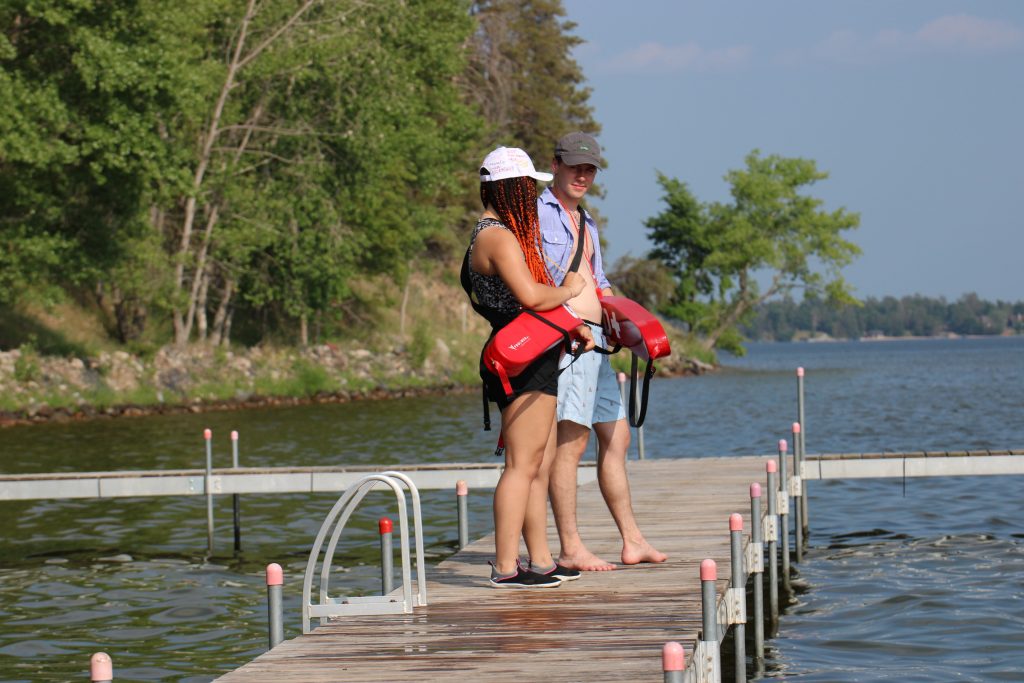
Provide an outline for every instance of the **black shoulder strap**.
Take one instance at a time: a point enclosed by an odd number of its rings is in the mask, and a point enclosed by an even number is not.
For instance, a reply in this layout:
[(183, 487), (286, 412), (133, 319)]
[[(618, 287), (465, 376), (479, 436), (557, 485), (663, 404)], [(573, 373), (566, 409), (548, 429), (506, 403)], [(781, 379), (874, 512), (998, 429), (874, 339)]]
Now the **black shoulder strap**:
[(577, 206), (580, 213), (580, 225), (578, 226), (577, 247), (573, 259), (567, 272), (577, 272), (583, 257), (586, 235), (586, 225), (587, 215), (582, 206)]
[(645, 420), (648, 402), (649, 383), (656, 370), (653, 361), (648, 360), (642, 384), (639, 412), (636, 405), (637, 400), (638, 360), (637, 356), (633, 353), (631, 364), (631, 380), (629, 393), (628, 421), (631, 427), (638, 428), (642, 426)]

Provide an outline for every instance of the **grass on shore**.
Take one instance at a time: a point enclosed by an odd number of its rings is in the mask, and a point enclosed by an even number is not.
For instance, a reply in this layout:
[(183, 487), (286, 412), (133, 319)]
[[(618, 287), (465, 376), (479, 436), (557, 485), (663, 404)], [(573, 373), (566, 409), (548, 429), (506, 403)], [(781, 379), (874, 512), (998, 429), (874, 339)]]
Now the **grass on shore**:
[[(211, 349), (197, 344), (184, 354), (202, 360), (187, 371), (188, 379), (169, 386), (161, 381), (154, 365), (155, 352), (131, 353), (140, 347), (117, 344), (106, 331), (100, 310), (68, 300), (50, 308), (34, 305), (0, 309), (0, 349), (21, 348), (9, 377), (0, 369), (0, 412), (31, 415), (47, 409), (71, 412), (87, 407), (98, 411), (121, 406), (146, 407), (275, 398), (305, 398), (328, 395), (359, 395), (381, 390), (393, 392), (477, 385), (479, 351), (488, 334), (488, 325), (467, 307), (463, 292), (437, 278), (418, 278), (405, 293), (407, 313), (403, 321), (400, 303), (404, 292), (392, 291), (377, 302), (377, 328), (357, 330), (355, 335), (318, 340), (338, 352), (334, 364), (321, 362), (315, 352), (288, 344), (260, 346), (259, 352), (241, 347)], [(79, 358), (92, 369), (88, 382), (72, 383), (55, 376), (50, 360)], [(118, 370), (94, 359), (109, 359), (119, 351), (127, 352), (141, 369), (131, 381), (114, 381)], [(710, 364), (715, 361), (682, 334), (669, 330), (675, 356), (696, 357)], [(618, 353), (610, 359), (616, 371), (629, 372), (630, 353)], [(239, 372), (230, 360), (250, 355), (249, 372)]]

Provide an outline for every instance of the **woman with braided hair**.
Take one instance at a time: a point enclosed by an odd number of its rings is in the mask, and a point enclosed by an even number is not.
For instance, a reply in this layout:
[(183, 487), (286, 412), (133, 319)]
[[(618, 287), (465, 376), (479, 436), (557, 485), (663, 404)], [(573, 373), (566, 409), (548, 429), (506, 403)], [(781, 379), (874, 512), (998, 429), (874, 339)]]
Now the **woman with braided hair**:
[[(563, 581), (579, 577), (579, 572), (556, 565), (547, 543), (548, 472), (556, 451), (556, 426), (555, 417), (560, 347), (553, 348), (510, 381), (514, 392), (509, 399), (498, 377), (481, 366), (481, 374), (488, 397), (498, 404), (502, 417), (501, 435), (505, 446), (505, 467), (494, 492), (494, 510), (496, 557), (489, 584), (499, 588), (537, 588), (558, 586)], [(486, 157), (480, 170), (482, 211), (469, 246), (469, 276), (473, 294), (484, 308), (489, 309), (488, 318), (497, 331), (525, 309), (544, 311), (554, 309), (582, 292), (585, 280), (576, 273), (570, 273), (561, 286), (554, 286), (543, 262), (536, 198), (536, 180), (551, 181), (552, 174), (537, 172), (527, 154), (520, 149), (499, 147)], [(529, 568), (519, 563), (519, 538), (522, 533), (531, 557)], [(593, 349), (593, 338), (587, 325), (576, 329), (587, 350)]]

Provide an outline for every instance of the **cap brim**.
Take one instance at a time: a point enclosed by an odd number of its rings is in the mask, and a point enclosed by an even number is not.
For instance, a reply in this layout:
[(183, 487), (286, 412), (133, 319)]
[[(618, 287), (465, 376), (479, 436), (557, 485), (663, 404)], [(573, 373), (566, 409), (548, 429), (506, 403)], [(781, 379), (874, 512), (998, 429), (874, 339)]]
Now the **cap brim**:
[(528, 177), (543, 182), (549, 182), (553, 180), (553, 174), (544, 172), (535, 171), (531, 173), (518, 173), (515, 175), (505, 176), (501, 176), (497, 173), (500, 177), (495, 178), (494, 175), (481, 173), (480, 178), (481, 182), (494, 182), (500, 180), (523, 177)]
[(600, 159), (596, 158), (591, 155), (583, 154), (579, 155), (568, 153), (560, 156), (562, 162), (570, 166), (574, 166), (584, 164), (594, 165), (596, 168), (601, 169)]

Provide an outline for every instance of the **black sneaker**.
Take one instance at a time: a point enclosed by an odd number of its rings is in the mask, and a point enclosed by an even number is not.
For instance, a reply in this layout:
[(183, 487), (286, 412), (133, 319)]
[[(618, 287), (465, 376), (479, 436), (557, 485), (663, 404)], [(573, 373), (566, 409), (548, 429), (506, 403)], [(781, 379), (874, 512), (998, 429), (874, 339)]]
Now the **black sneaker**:
[(552, 588), (557, 587), (562, 583), (561, 579), (537, 573), (524, 568), (517, 563), (517, 571), (513, 574), (505, 576), (500, 575), (492, 564), (491, 576), (489, 582), (492, 588), (516, 588), (521, 589)]
[(570, 581), (579, 579), (583, 575), (581, 571), (560, 565), (556, 562), (551, 569), (541, 570), (534, 567), (531, 561), (530, 570), (543, 575), (553, 577), (563, 581)]

